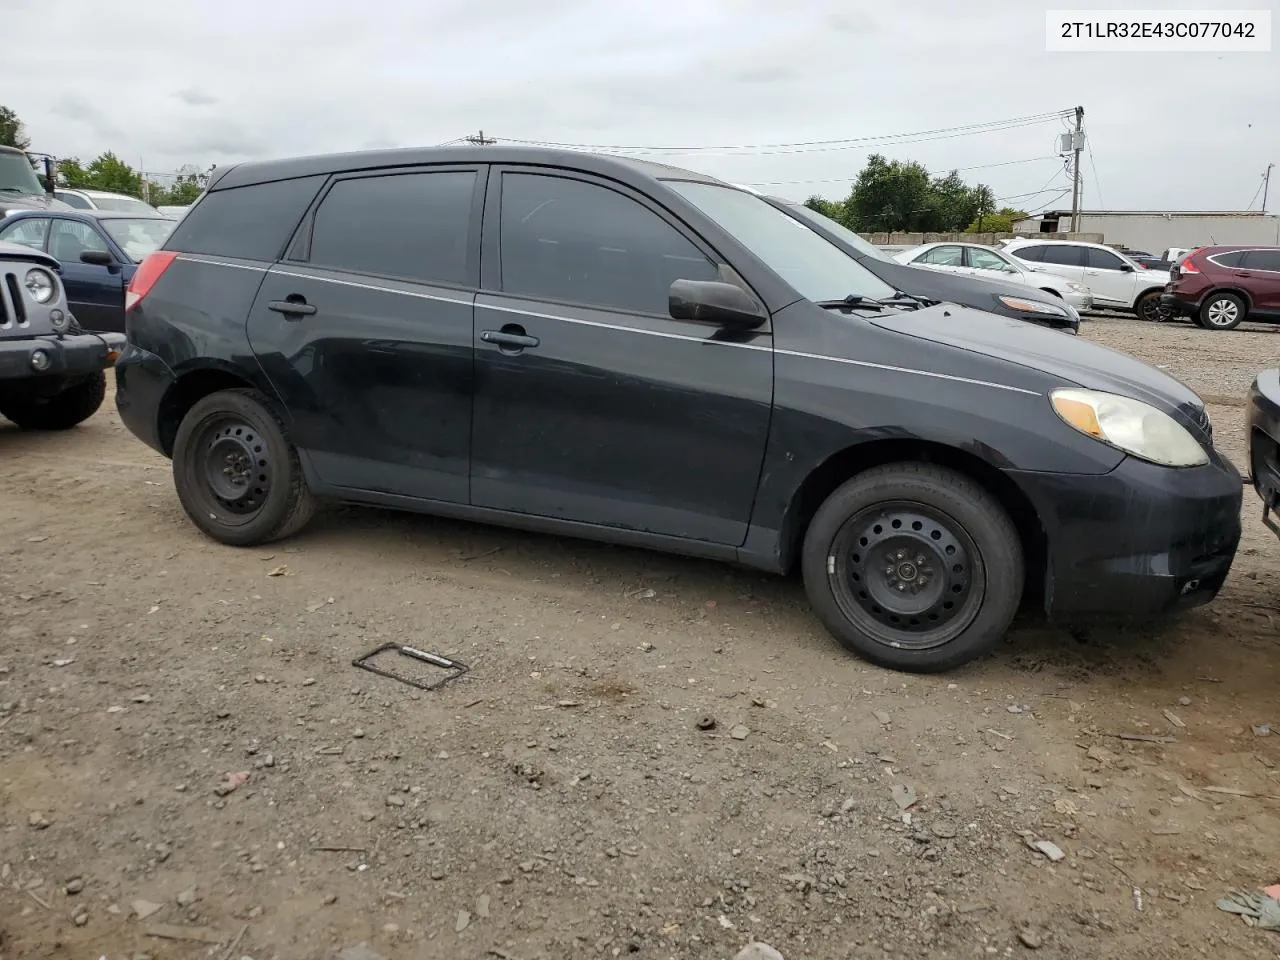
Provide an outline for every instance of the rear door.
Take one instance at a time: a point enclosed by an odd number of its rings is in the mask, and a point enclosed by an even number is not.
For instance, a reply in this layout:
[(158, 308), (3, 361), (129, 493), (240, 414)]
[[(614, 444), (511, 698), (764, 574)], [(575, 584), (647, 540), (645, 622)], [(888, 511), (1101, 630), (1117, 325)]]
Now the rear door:
[(1280, 314), (1280, 248), (1250, 250), (1244, 256), (1241, 269), (1233, 272), (1243, 278), (1242, 283), (1251, 294), (1255, 310)]
[(745, 540), (769, 429), (773, 379), (772, 335), (768, 328), (729, 337), (709, 325), (671, 319), (667, 295), (674, 279), (720, 280), (719, 257), (677, 220), (647, 198), (612, 182), (567, 172), (495, 166), (486, 203), (484, 237), (484, 287), (475, 304), (476, 396), (472, 442), (472, 502), (476, 506), (734, 546)]
[(472, 307), (479, 275), (479, 220), (485, 181), (483, 164), (369, 172), (335, 177), (313, 205), (284, 259), (268, 270), (249, 317), (248, 335), (264, 370), (293, 416), (294, 439), (322, 483), (331, 488), (458, 503), (467, 503), (472, 393)]
[(124, 283), (122, 266), (117, 262), (109, 266), (82, 263), (79, 256), (85, 252), (105, 253), (114, 257), (107, 240), (92, 226), (81, 221), (54, 217), (52, 221), (48, 242), (48, 252), (59, 261), (71, 313), (83, 329), (95, 332), (124, 332)]
[[(1036, 262), (1044, 271), (1071, 281), (1080, 282), (1088, 285), (1085, 275), (1085, 247), (1073, 244), (1046, 244), (1036, 248), (1040, 254)], [(1022, 251), (1014, 251), (1013, 256), (1021, 257)]]

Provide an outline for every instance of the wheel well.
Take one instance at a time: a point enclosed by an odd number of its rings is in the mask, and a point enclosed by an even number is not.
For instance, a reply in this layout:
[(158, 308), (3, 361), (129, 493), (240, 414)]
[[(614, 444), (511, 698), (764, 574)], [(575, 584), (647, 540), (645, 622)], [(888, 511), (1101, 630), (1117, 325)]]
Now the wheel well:
[(1132, 308), (1136, 311), (1140, 302), (1146, 297), (1152, 294), (1159, 294), (1165, 289), (1160, 286), (1146, 288), (1139, 293), (1135, 299)]
[(924, 462), (950, 468), (969, 477), (995, 496), (1008, 513), (1020, 536), (1026, 567), (1026, 587), (1029, 598), (1041, 599), (1047, 565), (1046, 535), (1039, 517), (1032, 503), (1015, 483), (1001, 471), (977, 456), (947, 445), (928, 441), (895, 439), (870, 442), (843, 450), (831, 456), (808, 476), (793, 497), (783, 524), (782, 562), (787, 573), (795, 568), (806, 531), (816, 511), (834, 490), (861, 472), (891, 463)]
[(1207, 300), (1213, 296), (1224, 293), (1231, 294), (1241, 299), (1245, 303), (1247, 310), (1252, 310), (1253, 306), (1252, 300), (1248, 293), (1243, 289), (1220, 286), (1209, 289), (1209, 291), (1202, 295), (1199, 302), (1202, 306)]
[(184, 374), (169, 389), (161, 402), (158, 415), (158, 436), (165, 454), (171, 457), (178, 428), (186, 414), (199, 400), (220, 390), (254, 387), (252, 383), (244, 378), (223, 370), (201, 369)]

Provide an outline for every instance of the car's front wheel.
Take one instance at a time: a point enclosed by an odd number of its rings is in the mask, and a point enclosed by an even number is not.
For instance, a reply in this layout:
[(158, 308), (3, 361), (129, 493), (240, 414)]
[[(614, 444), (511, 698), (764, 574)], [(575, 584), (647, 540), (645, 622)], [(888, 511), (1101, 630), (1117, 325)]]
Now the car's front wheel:
[(940, 672), (974, 659), (993, 647), (1006, 633), (1021, 603), (1025, 565), (1020, 538), (1010, 517), (993, 496), (973, 480), (950, 469), (923, 463), (900, 463), (871, 469), (848, 481), (832, 493), (814, 515), (804, 538), (801, 562), (807, 595), (819, 619), (843, 646), (867, 660), (891, 668), (920, 672)]
[(0, 414), (22, 428), (30, 430), (58, 431), (70, 429), (90, 418), (100, 409), (106, 394), (106, 377), (102, 371), (72, 382), (52, 396), (25, 397), (21, 392), (10, 393), (0, 403)]
[(1200, 326), (1206, 329), (1224, 331), (1234, 329), (1244, 320), (1247, 314), (1247, 307), (1243, 299), (1234, 294), (1222, 292), (1210, 295), (1203, 302), (1199, 310), (1198, 319)]
[(219, 391), (196, 402), (182, 420), (175, 438), (172, 469), (178, 497), (191, 520), (208, 536), (228, 545), (253, 546), (288, 537), (302, 528), (314, 513), (316, 504), (303, 475), (297, 452), (289, 437), (284, 423), (261, 393), (250, 388)]

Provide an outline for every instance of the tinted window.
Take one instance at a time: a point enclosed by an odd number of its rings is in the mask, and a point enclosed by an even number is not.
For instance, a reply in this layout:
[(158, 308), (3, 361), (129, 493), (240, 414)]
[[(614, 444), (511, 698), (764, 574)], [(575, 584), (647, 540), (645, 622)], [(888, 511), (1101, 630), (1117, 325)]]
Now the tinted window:
[(30, 218), (16, 221), (0, 229), (0, 240), (23, 245), (37, 249), (43, 249), (48, 232), (49, 218)]
[(1244, 258), (1243, 265), (1246, 269), (1251, 269), (1280, 272), (1280, 249), (1275, 250), (1257, 250), (1249, 251)]
[(960, 247), (952, 245), (936, 247), (915, 258), (915, 262), (936, 265), (941, 265), (958, 267), (962, 265), (963, 253)]
[[(676, 279), (717, 280), (717, 267), (666, 221), (639, 203), (611, 189), (561, 177), (509, 173), (503, 175), (501, 201), (501, 249), (502, 285), (505, 292), (667, 316), (669, 287)], [(805, 229), (777, 210), (772, 212), (784, 221)]]
[(1084, 248), (1087, 258), (1087, 266), (1092, 269), (1103, 269), (1119, 271), (1125, 264), (1123, 260), (1114, 253), (1096, 248)]
[(351, 179), (336, 182), (318, 207), (314, 220), (309, 260), (312, 264), (328, 266), (352, 272), (458, 285), (468, 284), (467, 256), (476, 173), (472, 171), (443, 171)]
[(1211, 256), (1209, 259), (1220, 266), (1232, 268), (1239, 268), (1243, 263), (1247, 251), (1233, 251)]
[(77, 194), (55, 192), (55, 198), (77, 209), (93, 209), (88, 200)]
[(324, 178), (315, 176), (207, 192), (183, 219), (171, 235), (165, 249), (210, 255), (272, 261), (278, 258)]
[(91, 226), (79, 221), (55, 219), (52, 225), (47, 252), (62, 262), (79, 262), (80, 254), (88, 251), (99, 252), (109, 252), (109, 247), (105, 239)]
[(1041, 248), (1043, 252), (1041, 258), (1044, 263), (1060, 265), (1082, 266), (1084, 262), (1084, 248), (1067, 245), (1054, 245)]
[(1025, 261), (1038, 262), (1043, 261), (1045, 248), (1043, 247), (1032, 246), (1011, 251), (1014, 256)]

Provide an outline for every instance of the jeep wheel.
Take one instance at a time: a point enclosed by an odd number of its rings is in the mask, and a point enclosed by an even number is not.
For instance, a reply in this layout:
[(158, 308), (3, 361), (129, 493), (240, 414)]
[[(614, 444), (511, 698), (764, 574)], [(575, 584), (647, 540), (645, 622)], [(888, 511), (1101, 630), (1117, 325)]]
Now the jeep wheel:
[(190, 518), (206, 535), (225, 544), (248, 547), (287, 537), (301, 529), (314, 513), (316, 504), (303, 476), (297, 452), (282, 421), (262, 394), (249, 388), (220, 391), (197, 401), (182, 420), (176, 435), (173, 453), (173, 476), (179, 499)]
[(940, 672), (974, 659), (993, 647), (1005, 635), (1021, 603), (1024, 575), (1021, 543), (1014, 525), (999, 503), (973, 480), (948, 469), (921, 463), (900, 463), (872, 469), (846, 482), (821, 505), (807, 530), (802, 551), (802, 568), (806, 591), (819, 619), (843, 646), (867, 660), (886, 667), (917, 672)]
[(42, 399), (32, 399), (9, 393), (0, 404), (0, 414), (23, 429), (56, 431), (69, 429), (87, 420), (97, 412), (104, 401), (106, 390), (106, 373), (101, 372), (75, 381), (56, 394)]
[(1243, 300), (1235, 294), (1223, 292), (1210, 295), (1205, 299), (1198, 313), (1198, 321), (1200, 326), (1206, 329), (1224, 331), (1234, 329), (1247, 317), (1247, 308)]

